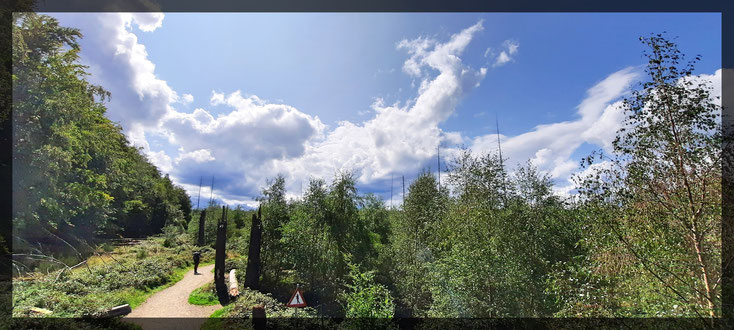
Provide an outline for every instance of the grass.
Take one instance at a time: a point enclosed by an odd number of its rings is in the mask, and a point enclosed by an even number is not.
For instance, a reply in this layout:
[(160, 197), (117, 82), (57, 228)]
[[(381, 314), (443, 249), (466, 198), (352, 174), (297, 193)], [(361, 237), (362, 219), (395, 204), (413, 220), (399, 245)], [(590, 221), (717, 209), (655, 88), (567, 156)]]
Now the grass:
[(226, 315), (230, 313), (230, 312), (234, 306), (234, 304), (229, 304), (213, 312), (209, 317), (210, 318), (219, 318), (226, 317)]
[(208, 283), (196, 289), (189, 295), (188, 302), (193, 305), (205, 306), (218, 305), (219, 301), (217, 296), (213, 282), (212, 283)]

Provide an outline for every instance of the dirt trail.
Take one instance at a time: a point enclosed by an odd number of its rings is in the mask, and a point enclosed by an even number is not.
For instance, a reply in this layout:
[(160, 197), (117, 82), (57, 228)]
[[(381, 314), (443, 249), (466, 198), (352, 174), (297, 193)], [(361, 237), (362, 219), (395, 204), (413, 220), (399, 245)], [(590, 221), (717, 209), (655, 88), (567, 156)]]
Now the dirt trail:
[(193, 275), (193, 269), (184, 275), (183, 279), (168, 288), (154, 294), (124, 318), (126, 321), (140, 325), (145, 329), (199, 329), (202, 323), (216, 310), (222, 307), (221, 305), (205, 306), (192, 305), (188, 303), (188, 297), (193, 290), (213, 280), (213, 272), (214, 264), (201, 267), (197, 270), (201, 274)]

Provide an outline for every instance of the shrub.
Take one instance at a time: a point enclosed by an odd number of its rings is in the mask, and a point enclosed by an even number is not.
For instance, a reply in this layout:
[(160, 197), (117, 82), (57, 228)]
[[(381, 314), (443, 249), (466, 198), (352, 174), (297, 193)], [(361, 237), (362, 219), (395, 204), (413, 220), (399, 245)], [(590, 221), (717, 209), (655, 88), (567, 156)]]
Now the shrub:
[(358, 265), (348, 262), (347, 264), (350, 270), (349, 277), (352, 283), (346, 285), (348, 290), (341, 294), (341, 298), (346, 302), (345, 310), (347, 318), (392, 318), (394, 314), (394, 303), (389, 291), (384, 285), (379, 284), (374, 281), (374, 271), (360, 272)]

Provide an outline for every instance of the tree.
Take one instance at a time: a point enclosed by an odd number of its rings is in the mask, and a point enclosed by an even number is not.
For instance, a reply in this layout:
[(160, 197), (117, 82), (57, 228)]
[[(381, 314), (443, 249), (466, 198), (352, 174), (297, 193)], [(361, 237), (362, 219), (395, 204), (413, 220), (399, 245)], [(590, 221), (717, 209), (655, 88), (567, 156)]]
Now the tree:
[(86, 79), (86, 67), (78, 63), (80, 48), (77, 40), (82, 36), (79, 30), (60, 26), (53, 17), (27, 12), (13, 15), (13, 155), (13, 232), (16, 251), (32, 247), (51, 253), (62, 252), (80, 258), (94, 250), (92, 246), (97, 239), (122, 234), (147, 235), (160, 232), (166, 224), (179, 225), (186, 215), (188, 195), (181, 189), (175, 187), (167, 177), (161, 177), (160, 172), (125, 137), (120, 126), (105, 117), (105, 102), (111, 95), (101, 87), (91, 84)]
[(280, 275), (280, 271), (284, 269), (285, 251), (281, 246), (282, 232), (282, 228), (288, 220), (289, 214), (289, 207), (285, 195), (285, 178), (279, 174), (276, 178), (269, 182), (269, 186), (262, 191), (263, 196), (259, 198), (262, 204), (262, 248), (261, 257), (263, 281), (276, 281)]
[(410, 186), (402, 208), (403, 212), (399, 223), (395, 225), (391, 241), (395, 268), (394, 276), (400, 301), (404, 307), (407, 307), (413, 316), (422, 315), (430, 306), (432, 300), (427, 281), (428, 265), (434, 261), (438, 242), (435, 232), (438, 225), (443, 221), (446, 214), (446, 192), (440, 192), (435, 176), (427, 172), (422, 172)]
[(661, 288), (662, 294), (650, 289), (648, 299), (657, 301), (655, 309), (679, 310), (675, 313), (715, 316), (720, 315), (721, 244), (721, 145), (720, 106), (712, 99), (710, 83), (693, 77), (694, 65), (701, 57), (696, 57), (683, 66), (684, 57), (675, 43), (660, 34), (640, 39), (648, 48), (644, 55), (649, 59), (646, 71), (648, 78), (624, 103), (625, 121), (613, 143), (612, 156), (590, 156), (585, 166), (590, 166), (595, 159), (606, 159), (605, 168), (599, 169), (593, 177), (579, 180), (586, 203), (606, 212), (599, 212), (597, 218), (603, 229), (614, 234), (615, 245), (607, 246), (608, 251), (614, 250), (629, 257), (631, 261), (624, 267), (638, 267), (652, 286)]

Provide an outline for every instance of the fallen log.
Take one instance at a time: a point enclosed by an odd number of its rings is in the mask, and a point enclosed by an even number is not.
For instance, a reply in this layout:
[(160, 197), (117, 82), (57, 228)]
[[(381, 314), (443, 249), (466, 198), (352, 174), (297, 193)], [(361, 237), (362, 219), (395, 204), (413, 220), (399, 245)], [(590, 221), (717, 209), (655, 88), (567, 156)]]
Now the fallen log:
[(109, 309), (101, 313), (100, 312), (100, 317), (113, 317), (126, 315), (130, 313), (132, 311), (129, 305), (130, 304), (123, 304), (125, 305), (116, 306)]
[(29, 313), (34, 314), (49, 315), (53, 313), (52, 311), (47, 309), (35, 307), (31, 307), (29, 310)]
[(236, 269), (232, 269), (229, 274), (229, 295), (233, 297), (235, 297), (239, 295), (237, 278), (236, 277)]

